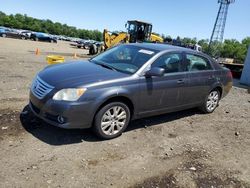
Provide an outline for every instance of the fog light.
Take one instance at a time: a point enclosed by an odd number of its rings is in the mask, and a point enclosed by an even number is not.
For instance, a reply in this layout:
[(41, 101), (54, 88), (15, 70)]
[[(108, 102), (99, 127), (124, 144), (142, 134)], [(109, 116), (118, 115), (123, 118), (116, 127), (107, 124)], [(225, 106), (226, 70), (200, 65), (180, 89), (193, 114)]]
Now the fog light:
[(58, 116), (57, 121), (62, 124), (66, 121), (65, 120), (64, 117), (60, 116)]

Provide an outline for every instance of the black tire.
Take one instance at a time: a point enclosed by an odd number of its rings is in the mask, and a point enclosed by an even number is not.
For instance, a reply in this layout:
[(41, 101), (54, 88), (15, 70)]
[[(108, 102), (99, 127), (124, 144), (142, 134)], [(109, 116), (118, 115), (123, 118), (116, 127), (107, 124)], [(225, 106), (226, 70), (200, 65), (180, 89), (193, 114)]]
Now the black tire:
[[(211, 91), (210, 91), (208, 95), (207, 95), (203, 104), (200, 108), (200, 109), (202, 112), (207, 114), (208, 113), (212, 113), (219, 105), (220, 98), (221, 96), (221, 92), (220, 94), (219, 90), (215, 89)], [(208, 102), (210, 101), (209, 97), (210, 97), (212, 93), (217, 93), (215, 94), (219, 97), (218, 98), (216, 102), (214, 100), (213, 103), (213, 107), (211, 108), (208, 107)]]
[(101, 53), (102, 51), (101, 46), (98, 46), (97, 49), (97, 53)]
[[(130, 111), (127, 105), (121, 102), (111, 102), (100, 109), (97, 113), (94, 119), (93, 129), (95, 133), (99, 138), (104, 139), (112, 139), (117, 137), (120, 136), (127, 127), (130, 121)], [(124, 121), (124, 124), (120, 130), (116, 130), (118, 129), (114, 130), (119, 132), (115, 133), (112, 133), (109, 135), (104, 132), (101, 126), (101, 124), (103, 121), (104, 115), (110, 110), (116, 107), (120, 107), (121, 109), (122, 114), (124, 110), (126, 117)], [(121, 120), (118, 120), (118, 117), (113, 116), (113, 120), (110, 120), (108, 121), (110, 122), (117, 118), (116, 122)], [(119, 127), (116, 125), (109, 125), (117, 128)], [(107, 131), (110, 130), (109, 128)], [(114, 127), (113, 130), (115, 129)]]
[(93, 50), (94, 52), (93, 46), (92, 48), (92, 44), (89, 48), (89, 55), (93, 55), (94, 54)]
[(101, 51), (99, 52), (104, 52), (105, 50), (105, 49), (104, 45), (101, 45), (100, 49), (101, 47)]
[(98, 53), (98, 50), (96, 45), (95, 44), (91, 44), (93, 45), (90, 45), (89, 49), (89, 53), (90, 55), (94, 55)]

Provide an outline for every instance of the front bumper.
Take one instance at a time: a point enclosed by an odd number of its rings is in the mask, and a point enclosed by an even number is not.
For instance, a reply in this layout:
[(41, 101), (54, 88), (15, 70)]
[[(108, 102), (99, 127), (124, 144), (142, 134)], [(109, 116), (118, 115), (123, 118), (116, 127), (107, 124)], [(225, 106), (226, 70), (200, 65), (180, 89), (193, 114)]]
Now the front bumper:
[(91, 101), (81, 102), (54, 101), (52, 98), (40, 100), (30, 92), (30, 102), (29, 104), (30, 108), (35, 115), (46, 122), (54, 126), (61, 127), (59, 128), (71, 129), (78, 128), (82, 129), (91, 127), (93, 118), (94, 118), (95, 110), (94, 106)]

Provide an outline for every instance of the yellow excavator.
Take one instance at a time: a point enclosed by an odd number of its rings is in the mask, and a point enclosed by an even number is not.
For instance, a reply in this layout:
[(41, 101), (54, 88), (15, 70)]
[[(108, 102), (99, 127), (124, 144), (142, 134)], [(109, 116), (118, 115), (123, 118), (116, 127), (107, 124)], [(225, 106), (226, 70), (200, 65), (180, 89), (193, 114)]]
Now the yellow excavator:
[(104, 29), (103, 35), (104, 45), (102, 46), (98, 46), (94, 45), (90, 46), (89, 53), (91, 55), (97, 54), (97, 53), (107, 49), (120, 43), (127, 43), (146, 42), (161, 43), (163, 42), (163, 38), (157, 35), (152, 33), (152, 24), (136, 20), (131, 20), (127, 22), (125, 26), (127, 30), (127, 32), (112, 33), (110, 32), (106, 29)]

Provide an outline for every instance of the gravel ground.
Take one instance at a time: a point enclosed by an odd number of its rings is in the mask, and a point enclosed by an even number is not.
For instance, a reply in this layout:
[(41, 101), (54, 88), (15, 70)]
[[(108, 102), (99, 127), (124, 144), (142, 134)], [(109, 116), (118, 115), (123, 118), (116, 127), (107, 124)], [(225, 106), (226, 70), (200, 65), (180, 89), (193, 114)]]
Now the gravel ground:
[[(212, 114), (205, 115), (194, 109), (135, 121), (131, 123), (128, 129), (121, 137), (107, 141), (100, 141), (88, 130), (65, 130), (53, 127), (48, 124), (28, 121), (34, 126), (30, 129), (25, 129), (20, 120), (20, 114), (28, 103), (29, 87), (32, 79), (37, 72), (46, 66), (45, 58), (49, 54), (57, 54), (64, 55), (67, 60), (72, 60), (75, 52), (82, 58), (86, 58), (87, 51), (71, 47), (68, 42), (60, 42), (56, 44), (0, 38), (0, 152), (0, 187), (128, 187), (250, 187), (250, 95), (246, 90), (238, 86), (233, 88), (227, 97), (223, 99), (216, 111)], [(36, 47), (40, 49), (41, 55), (35, 56)], [(23, 124), (28, 123), (21, 118)]]

